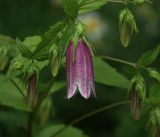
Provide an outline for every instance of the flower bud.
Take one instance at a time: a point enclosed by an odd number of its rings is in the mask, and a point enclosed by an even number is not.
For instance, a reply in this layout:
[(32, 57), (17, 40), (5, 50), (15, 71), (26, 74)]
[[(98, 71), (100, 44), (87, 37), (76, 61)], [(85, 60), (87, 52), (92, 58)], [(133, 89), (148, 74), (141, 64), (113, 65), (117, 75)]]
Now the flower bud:
[(155, 106), (157, 107), (153, 107), (151, 112), (150, 115), (148, 123), (149, 135), (149, 137), (160, 137), (160, 110), (159, 106)]
[(141, 101), (139, 96), (138, 95), (137, 91), (134, 89), (132, 89), (132, 91), (130, 93), (131, 104), (130, 105), (131, 112), (135, 120), (139, 120), (140, 116), (141, 106)]
[[(89, 47), (89, 45), (87, 45), (83, 39), (79, 39), (78, 43), (77, 48), (75, 48), (74, 43), (71, 41), (67, 49), (66, 56), (66, 61), (67, 79), (67, 88), (68, 86), (67, 98), (69, 99), (74, 96), (77, 92), (77, 88), (83, 97), (87, 99), (92, 95), (93, 95), (96, 97), (95, 89), (94, 76), (94, 72), (92, 56), (91, 51)], [(73, 59), (74, 57), (74, 61)]]
[(38, 93), (37, 89), (38, 85), (38, 78), (39, 76), (37, 68), (34, 68), (32, 65), (30, 71), (29, 69), (27, 76), (28, 74), (26, 83), (27, 89), (27, 99), (28, 105), (32, 108), (33, 108), (37, 105), (38, 97)]
[(61, 65), (61, 59), (60, 55), (59, 50), (56, 46), (55, 44), (54, 44), (51, 49), (50, 52), (50, 60), (49, 58), (50, 64), (49, 62), (51, 70), (53, 76), (55, 77), (58, 73), (59, 69)]
[(140, 116), (140, 115), (142, 104), (146, 95), (146, 88), (144, 80), (142, 76), (140, 75), (135, 76), (132, 80), (131, 84), (131, 88), (129, 90), (129, 94), (131, 102), (130, 108), (131, 110), (131, 112), (135, 120), (139, 120)]
[(126, 8), (124, 9), (120, 12), (119, 19), (119, 24), (120, 38), (121, 42), (124, 47), (127, 47), (129, 43), (131, 35), (138, 32), (138, 29), (137, 28), (135, 19), (133, 15), (129, 9)]

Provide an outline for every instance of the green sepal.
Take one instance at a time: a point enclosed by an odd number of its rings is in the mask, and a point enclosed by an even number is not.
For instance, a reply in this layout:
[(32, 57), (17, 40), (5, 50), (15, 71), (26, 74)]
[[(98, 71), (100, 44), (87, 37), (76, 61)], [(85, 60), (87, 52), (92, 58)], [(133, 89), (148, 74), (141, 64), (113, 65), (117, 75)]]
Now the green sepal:
[(19, 38), (16, 38), (17, 45), (20, 52), (23, 57), (31, 59), (29, 58), (32, 58), (32, 53), (22, 42)]

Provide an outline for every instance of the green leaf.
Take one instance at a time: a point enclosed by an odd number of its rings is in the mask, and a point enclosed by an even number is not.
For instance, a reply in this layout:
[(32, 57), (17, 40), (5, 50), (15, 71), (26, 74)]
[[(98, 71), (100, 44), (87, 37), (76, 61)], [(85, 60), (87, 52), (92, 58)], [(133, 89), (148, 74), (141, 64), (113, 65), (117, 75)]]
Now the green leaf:
[(77, 0), (63, 0), (63, 5), (65, 13), (69, 16), (73, 18), (77, 17), (79, 6), (78, 8), (78, 4)]
[(0, 75), (0, 89), (1, 87), (0, 92), (0, 104), (3, 105), (7, 106), (20, 110), (26, 111), (30, 111), (30, 110), (27, 105), (24, 99), (20, 93), (18, 91), (14, 85), (2, 75)]
[(7, 36), (1, 35), (0, 36), (0, 46), (4, 46), (3, 45), (7, 46), (12, 47), (16, 46), (16, 41), (13, 39)]
[(81, 14), (82, 14), (93, 11), (94, 10), (99, 9), (99, 8), (107, 3), (107, 1), (101, 1), (95, 0), (97, 1), (93, 0), (79, 0), (79, 9), (78, 13)]
[(123, 88), (128, 89), (130, 84), (129, 80), (127, 79), (114, 68), (110, 66), (100, 58), (96, 57), (95, 59), (94, 57), (94, 61), (95, 77), (95, 81), (99, 83), (105, 84), (110, 86), (114, 86)]
[(41, 41), (41, 36), (35, 36), (37, 35), (34, 36), (26, 37), (24, 41), (23, 40), (23, 44), (33, 52), (36, 48), (37, 46)]
[(158, 81), (159, 83), (160, 81), (160, 73), (155, 69), (150, 68), (150, 69), (147, 70), (150, 77)]
[[(72, 127), (67, 127), (66, 129), (62, 131), (57, 135), (55, 136), (58, 137), (72, 137), (70, 136), (77, 137), (87, 137), (82, 131), (76, 128)], [(41, 131), (37, 137), (51, 137), (57, 132), (66, 126), (62, 124), (59, 124), (57, 125), (50, 126)]]
[(18, 51), (16, 40), (13, 39), (7, 36), (1, 35), (0, 36), (0, 47), (4, 47), (3, 46), (7, 49), (8, 49), (8, 56), (13, 57), (17, 55)]
[(20, 51), (22, 56), (26, 58), (31, 58), (32, 54), (32, 53), (22, 42), (19, 38), (16, 38), (17, 45), (19, 50)]
[[(38, 48), (34, 51), (33, 55), (35, 59), (40, 60), (44, 60), (50, 58), (48, 57), (49, 51), (52, 45), (58, 41), (62, 41), (65, 40), (60, 37), (66, 37), (65, 34), (67, 30), (65, 30), (69, 27), (67, 27), (67, 23), (65, 21), (61, 21), (57, 23), (49, 28), (50, 29), (46, 32), (45, 33), (42, 37), (42, 40), (37, 47)], [(62, 45), (57, 45), (60, 46)]]
[(160, 51), (160, 46), (157, 46), (157, 47), (153, 49), (148, 51), (142, 55), (142, 57), (138, 60), (138, 64), (145, 66), (147, 66), (154, 62), (158, 56)]

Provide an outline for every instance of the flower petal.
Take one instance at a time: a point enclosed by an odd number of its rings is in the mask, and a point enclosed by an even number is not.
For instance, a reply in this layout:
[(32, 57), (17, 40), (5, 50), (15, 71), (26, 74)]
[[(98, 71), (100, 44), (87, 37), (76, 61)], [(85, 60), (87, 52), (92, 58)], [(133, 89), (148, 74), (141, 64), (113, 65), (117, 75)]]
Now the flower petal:
[(72, 42), (71, 42), (67, 50), (66, 64), (67, 66), (67, 83), (68, 87), (67, 96), (68, 100), (70, 98), (75, 94), (77, 87), (76, 83), (75, 82), (74, 64), (73, 60), (74, 52), (74, 46)]
[(75, 57), (76, 61), (75, 59), (75, 65), (76, 73), (75, 71), (76, 76), (76, 80), (78, 87), (79, 91), (83, 97), (87, 99), (90, 95), (90, 90), (91, 92), (90, 88), (88, 76), (89, 72), (88, 74), (89, 70), (87, 62), (88, 64), (87, 54), (89, 53), (85, 52), (86, 48), (85, 50), (85, 45), (80, 39), (78, 45), (78, 46), (76, 50)]

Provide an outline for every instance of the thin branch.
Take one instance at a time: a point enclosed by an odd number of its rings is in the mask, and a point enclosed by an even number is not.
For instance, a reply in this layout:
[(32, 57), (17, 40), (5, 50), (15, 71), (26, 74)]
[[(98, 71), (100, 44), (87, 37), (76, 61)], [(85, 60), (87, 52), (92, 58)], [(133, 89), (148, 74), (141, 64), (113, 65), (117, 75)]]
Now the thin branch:
[(107, 56), (100, 56), (105, 59), (106, 59), (117, 62), (129, 65), (137, 69), (138, 65), (137, 63), (131, 62), (124, 60), (120, 59)]
[(105, 110), (109, 110), (109, 109), (123, 105), (128, 104), (131, 102), (129, 101), (120, 101), (122, 102), (117, 102), (113, 104), (108, 105), (104, 107), (97, 109), (82, 116), (74, 120), (66, 126), (65, 126), (59, 130), (53, 135), (50, 137), (55, 137), (65, 130), (70, 126), (72, 126), (76, 124), (85, 119), (87, 119), (87, 118), (99, 113), (105, 111)]
[(19, 92), (23, 97), (26, 101), (26, 96), (25, 95), (21, 89), (16, 82), (12, 79), (10, 80), (15, 87), (16, 87)]

